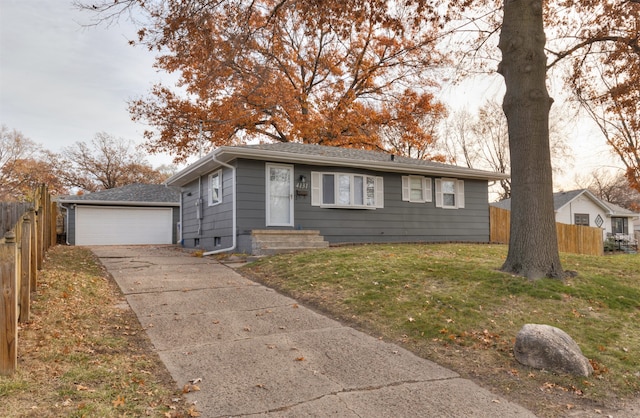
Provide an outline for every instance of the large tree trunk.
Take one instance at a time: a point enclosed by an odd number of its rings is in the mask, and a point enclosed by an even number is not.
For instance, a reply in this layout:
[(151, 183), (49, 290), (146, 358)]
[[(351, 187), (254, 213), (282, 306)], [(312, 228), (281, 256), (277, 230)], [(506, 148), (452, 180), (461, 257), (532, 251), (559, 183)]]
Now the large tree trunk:
[(531, 279), (546, 277), (563, 278), (557, 241), (553, 202), (552, 177), (549, 141), (549, 111), (553, 100), (549, 96), (546, 86), (546, 57), (544, 52), (545, 38), (542, 12), (543, 0), (505, 0), (503, 22), (499, 45), (502, 55), (502, 61), (498, 70), (504, 77), (506, 86), (503, 108), (508, 124), (512, 177), (511, 229), (508, 255), (502, 269)]

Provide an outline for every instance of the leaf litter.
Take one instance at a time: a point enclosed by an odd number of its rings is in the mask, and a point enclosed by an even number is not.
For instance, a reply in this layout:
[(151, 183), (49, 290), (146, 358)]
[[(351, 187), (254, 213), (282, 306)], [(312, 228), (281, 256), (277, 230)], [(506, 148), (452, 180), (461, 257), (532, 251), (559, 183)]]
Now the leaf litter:
[(198, 416), (195, 407), (188, 405), (152, 348), (139, 322), (128, 306), (124, 307), (121, 292), (94, 255), (87, 249), (80, 247), (55, 246), (48, 251), (43, 267), (39, 273), (38, 284), (31, 306), (31, 320), (21, 325), (18, 342), (18, 370), (12, 377), (0, 376), (0, 416), (43, 417), (78, 416), (106, 417), (117, 416), (164, 416), (168, 418)]

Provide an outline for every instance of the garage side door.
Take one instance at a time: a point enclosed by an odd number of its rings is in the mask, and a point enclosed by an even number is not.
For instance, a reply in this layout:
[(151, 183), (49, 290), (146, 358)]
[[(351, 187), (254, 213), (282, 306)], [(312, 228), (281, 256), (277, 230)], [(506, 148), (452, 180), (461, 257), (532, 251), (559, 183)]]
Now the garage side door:
[(95, 207), (77, 206), (76, 217), (76, 245), (116, 245), (139, 244), (172, 244), (172, 208), (142, 208), (120, 207)]

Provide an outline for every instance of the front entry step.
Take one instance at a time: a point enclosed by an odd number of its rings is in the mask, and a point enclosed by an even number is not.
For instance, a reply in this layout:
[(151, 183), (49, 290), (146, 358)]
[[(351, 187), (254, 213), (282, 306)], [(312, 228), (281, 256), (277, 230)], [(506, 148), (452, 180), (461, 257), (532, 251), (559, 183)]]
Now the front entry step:
[(329, 243), (320, 234), (319, 230), (253, 230), (251, 234), (252, 236), (252, 255), (271, 255), (279, 253), (285, 253), (311, 249), (325, 248), (329, 247)]

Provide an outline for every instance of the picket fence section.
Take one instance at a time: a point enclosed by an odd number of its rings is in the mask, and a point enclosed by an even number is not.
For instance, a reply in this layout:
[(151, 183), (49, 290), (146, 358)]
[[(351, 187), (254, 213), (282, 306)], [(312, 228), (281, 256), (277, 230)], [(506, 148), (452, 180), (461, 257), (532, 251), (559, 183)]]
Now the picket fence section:
[(16, 371), (17, 365), (18, 335), (18, 322), (29, 322), (31, 297), (37, 286), (37, 271), (41, 269), (45, 251), (56, 241), (56, 205), (52, 202), (46, 186), (41, 185), (36, 192), (34, 202), (24, 203), (0, 203), (0, 262), (0, 368), (0, 375), (11, 375)]
[[(556, 223), (558, 245), (561, 252), (589, 255), (604, 255), (603, 234), (602, 229), (591, 227)], [(501, 243), (508, 244), (510, 235), (510, 211), (496, 207), (490, 206), (490, 241), (493, 243)]]

